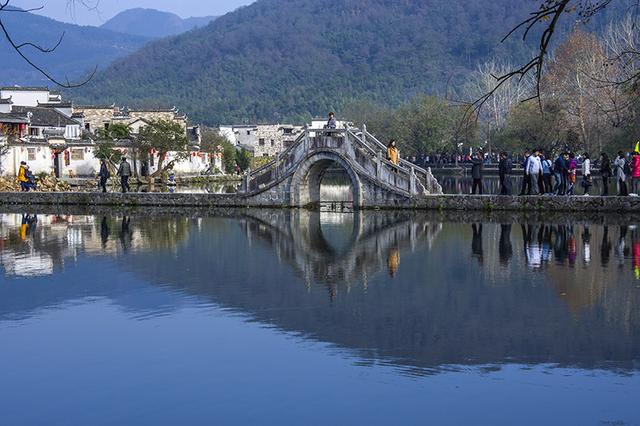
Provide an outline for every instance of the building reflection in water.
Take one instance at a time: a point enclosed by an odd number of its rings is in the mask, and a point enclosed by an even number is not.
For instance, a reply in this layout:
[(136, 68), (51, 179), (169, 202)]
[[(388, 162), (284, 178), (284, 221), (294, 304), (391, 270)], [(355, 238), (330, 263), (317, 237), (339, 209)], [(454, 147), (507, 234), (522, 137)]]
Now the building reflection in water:
[[(106, 256), (150, 284), (168, 286), (177, 291), (202, 298), (266, 324), (358, 351), (361, 359), (390, 359), (397, 364), (427, 369), (450, 364), (488, 364), (512, 361), (598, 367), (612, 363), (631, 370), (640, 356), (640, 293), (640, 237), (637, 227), (578, 222), (571, 220), (548, 222), (523, 219), (491, 221), (480, 216), (452, 221), (436, 215), (401, 212), (363, 212), (347, 215), (293, 210), (224, 211), (212, 217), (92, 216), (1, 215), (0, 223), (0, 264), (5, 277), (58, 276), (68, 262), (82, 262), (83, 256)], [(2, 313), (20, 308), (6, 301)], [(613, 251), (616, 263), (610, 264)]]

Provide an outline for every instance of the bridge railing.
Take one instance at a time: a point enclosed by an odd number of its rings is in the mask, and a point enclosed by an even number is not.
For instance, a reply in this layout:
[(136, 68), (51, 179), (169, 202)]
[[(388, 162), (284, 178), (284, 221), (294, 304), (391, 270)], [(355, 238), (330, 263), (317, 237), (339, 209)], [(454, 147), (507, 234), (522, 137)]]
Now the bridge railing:
[[(423, 168), (400, 157), (398, 167), (405, 170), (409, 171), (415, 175), (429, 193), (437, 193), (443, 191), (440, 185), (435, 179), (432, 174), (430, 168), (428, 169)], [(362, 129), (363, 140), (375, 147), (375, 149), (382, 150), (386, 154), (387, 146), (378, 140), (374, 135), (367, 131), (366, 125), (363, 124)]]
[[(368, 157), (361, 166), (369, 173), (385, 183), (411, 194), (422, 194), (424, 190), (433, 191), (435, 186), (439, 186), (430, 172), (403, 159), (396, 165), (387, 160), (386, 155), (387, 147), (378, 140), (366, 130), (366, 125), (362, 130), (349, 127), (338, 129), (311, 128), (307, 127), (294, 143), (276, 156), (274, 160), (249, 173), (245, 177), (242, 190), (246, 192), (253, 192), (278, 181), (282, 177), (290, 173), (311, 150), (328, 148), (342, 150), (348, 149), (347, 145), (363, 148), (358, 152)], [(380, 172), (384, 168), (386, 173)]]

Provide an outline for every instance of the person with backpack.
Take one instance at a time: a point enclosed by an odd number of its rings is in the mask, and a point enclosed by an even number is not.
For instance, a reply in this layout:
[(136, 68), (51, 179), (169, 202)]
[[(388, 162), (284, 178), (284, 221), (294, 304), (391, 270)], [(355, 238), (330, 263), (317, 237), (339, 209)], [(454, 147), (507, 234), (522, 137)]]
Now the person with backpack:
[(623, 152), (619, 150), (618, 156), (614, 162), (614, 167), (618, 185), (618, 196), (628, 196), (628, 191), (626, 182), (626, 178), (630, 171), (630, 168)]
[(584, 189), (584, 195), (589, 197), (589, 192), (592, 185), (591, 176), (591, 163), (589, 154), (585, 152), (584, 159), (582, 165), (582, 170), (583, 176), (582, 185)]
[(604, 196), (609, 196), (609, 179), (611, 178), (612, 174), (611, 166), (611, 162), (607, 154), (603, 152), (601, 155), (600, 168), (600, 172), (602, 180), (603, 188), (601, 195)]
[(107, 166), (106, 161), (105, 159), (102, 159), (100, 163), (100, 170), (98, 175), (99, 179), (99, 186), (100, 188), (101, 186), (103, 194), (107, 192), (106, 186), (107, 182), (110, 177), (111, 176)]

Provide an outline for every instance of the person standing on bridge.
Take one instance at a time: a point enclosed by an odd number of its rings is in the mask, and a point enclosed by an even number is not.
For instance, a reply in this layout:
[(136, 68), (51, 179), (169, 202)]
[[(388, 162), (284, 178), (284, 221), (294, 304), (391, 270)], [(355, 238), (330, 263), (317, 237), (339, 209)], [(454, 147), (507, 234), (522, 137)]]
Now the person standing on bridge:
[(118, 173), (121, 179), (121, 183), (122, 193), (125, 193), (131, 190), (128, 182), (131, 175), (131, 165), (127, 162), (126, 157), (122, 157), (121, 163), (119, 168)]
[(396, 142), (393, 138), (389, 143), (387, 147), (387, 159), (392, 163), (395, 165), (399, 165), (399, 150), (397, 149)]
[(335, 118), (335, 114), (332, 112), (331, 111), (328, 115), (328, 121), (325, 127), (327, 129), (336, 129), (337, 127), (337, 121)]
[(473, 181), (472, 190), (472, 194), (475, 195), (477, 190), (480, 196), (483, 194), (483, 180), (482, 182), (483, 174), (483, 156), (481, 152), (477, 152), (475, 157), (471, 160), (472, 164), (471, 172)]

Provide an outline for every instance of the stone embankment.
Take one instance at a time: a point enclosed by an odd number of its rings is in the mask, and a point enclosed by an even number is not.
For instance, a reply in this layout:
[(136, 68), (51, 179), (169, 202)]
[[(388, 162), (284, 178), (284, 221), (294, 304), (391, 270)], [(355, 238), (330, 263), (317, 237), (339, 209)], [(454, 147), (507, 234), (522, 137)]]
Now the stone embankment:
[[(573, 212), (603, 212), (634, 213), (640, 211), (640, 197), (590, 197), (578, 196), (570, 197), (538, 196), (522, 197), (455, 195), (434, 195), (395, 205), (366, 206), (367, 209), (394, 209), (450, 211), (490, 211)], [(111, 193), (54, 192), (50, 193), (36, 192), (23, 193), (17, 192), (0, 192), (0, 206), (117, 206), (140, 207), (183, 207), (204, 208), (227, 207), (251, 207), (284, 208), (289, 207), (263, 198), (248, 197), (242, 194), (200, 194), (166, 193), (131, 193), (127, 194)]]

